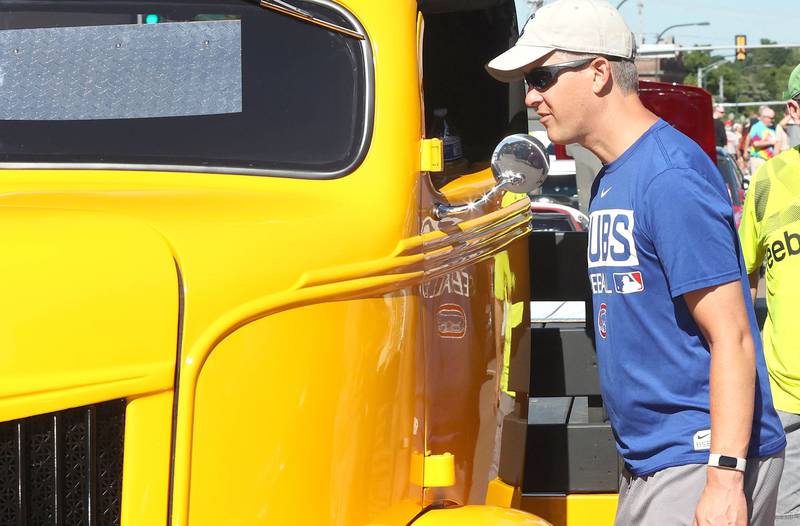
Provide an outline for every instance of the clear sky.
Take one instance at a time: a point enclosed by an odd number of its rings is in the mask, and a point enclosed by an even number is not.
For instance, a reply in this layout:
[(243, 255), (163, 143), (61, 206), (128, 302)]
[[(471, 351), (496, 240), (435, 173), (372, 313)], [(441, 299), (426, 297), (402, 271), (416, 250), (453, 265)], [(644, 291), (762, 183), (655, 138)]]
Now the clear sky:
[[(696, 44), (733, 45), (735, 34), (746, 34), (749, 44), (758, 44), (763, 37), (784, 44), (800, 44), (800, 0), (626, 0), (620, 10), (632, 31), (638, 35), (643, 32), (646, 43), (654, 43), (656, 35), (664, 29), (674, 24), (708, 21), (710, 26), (683, 27), (668, 31), (665, 36), (673, 35), (677, 44), (689, 46)], [(521, 22), (527, 18), (529, 0), (516, 0)], [(640, 2), (643, 6), (640, 19), (638, 6)], [(609, 0), (616, 6), (620, 0)], [(545, 0), (545, 5), (551, 1)]]

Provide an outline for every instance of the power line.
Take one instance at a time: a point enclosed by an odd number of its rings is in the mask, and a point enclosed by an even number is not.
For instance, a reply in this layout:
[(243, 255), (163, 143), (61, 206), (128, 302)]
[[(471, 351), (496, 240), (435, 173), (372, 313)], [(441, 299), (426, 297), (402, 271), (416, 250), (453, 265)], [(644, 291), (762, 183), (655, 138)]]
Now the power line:
[(639, 57), (650, 57), (657, 56), (664, 57), (667, 55), (676, 55), (681, 52), (700, 51), (733, 50), (740, 49), (791, 48), (800, 48), (800, 44), (752, 44), (743, 46), (731, 45), (714, 45), (684, 46), (676, 44), (648, 44), (640, 46), (637, 53)]
[(716, 104), (725, 107), (740, 107), (763, 106), (782, 106), (786, 104), (786, 101), (762, 101), (758, 102), (750, 102), (728, 103), (720, 103)]

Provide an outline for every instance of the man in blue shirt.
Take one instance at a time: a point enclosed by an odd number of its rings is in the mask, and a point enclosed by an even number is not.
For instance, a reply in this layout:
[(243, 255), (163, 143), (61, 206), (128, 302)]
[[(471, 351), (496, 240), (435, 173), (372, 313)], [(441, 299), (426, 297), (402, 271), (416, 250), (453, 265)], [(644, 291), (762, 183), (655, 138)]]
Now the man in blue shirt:
[(617, 525), (680, 525), (699, 524), (772, 525), (786, 439), (773, 405), (746, 275), (726, 187), (714, 164), (695, 143), (647, 110), (638, 98), (634, 38), (616, 9), (605, 0), (558, 0), (538, 10), (514, 47), (488, 64), (488, 72), (503, 81), (525, 78), (529, 87), (525, 104), (536, 109), (551, 141), (562, 144), (579, 143), (594, 153), (604, 164), (594, 183), (591, 198), (588, 262), (593, 298), (597, 352), (603, 397), (626, 469), (621, 481)]

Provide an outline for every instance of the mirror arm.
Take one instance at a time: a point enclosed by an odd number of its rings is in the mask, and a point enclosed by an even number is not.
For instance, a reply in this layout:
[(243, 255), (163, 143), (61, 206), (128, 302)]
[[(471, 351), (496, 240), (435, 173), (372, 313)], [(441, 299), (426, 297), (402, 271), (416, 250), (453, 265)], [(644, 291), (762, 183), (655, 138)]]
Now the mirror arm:
[(541, 142), (527, 134), (516, 134), (507, 137), (500, 142), (492, 154), (491, 167), (496, 183), (488, 192), (479, 198), (462, 205), (452, 205), (440, 203), (435, 204), (432, 213), (437, 220), (452, 216), (467, 214), (489, 203), (499, 193), (504, 190), (519, 193), (529, 194), (539, 188), (543, 184), (549, 169), (549, 159), (545, 149)]
[(441, 203), (437, 203), (433, 210), (434, 216), (438, 221), (447, 217), (461, 215), (470, 212), (492, 200), (496, 195), (507, 187), (512, 185), (521, 183), (524, 179), (523, 175), (512, 173), (509, 173), (501, 175), (496, 185), (491, 188), (488, 192), (478, 199), (462, 205), (448, 205)]

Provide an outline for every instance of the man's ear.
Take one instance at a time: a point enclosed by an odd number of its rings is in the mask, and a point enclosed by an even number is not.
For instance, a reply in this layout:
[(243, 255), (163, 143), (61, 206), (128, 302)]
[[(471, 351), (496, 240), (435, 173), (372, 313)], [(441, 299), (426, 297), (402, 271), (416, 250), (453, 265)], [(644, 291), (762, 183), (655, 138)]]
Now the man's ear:
[(786, 106), (788, 112), (790, 116), (795, 122), (800, 121), (800, 104), (795, 100), (789, 100)]
[(613, 84), (613, 81), (610, 61), (604, 57), (599, 57), (590, 64), (590, 69), (593, 73), (593, 79), (592, 88), (594, 93), (598, 95), (604, 94), (609, 92)]

